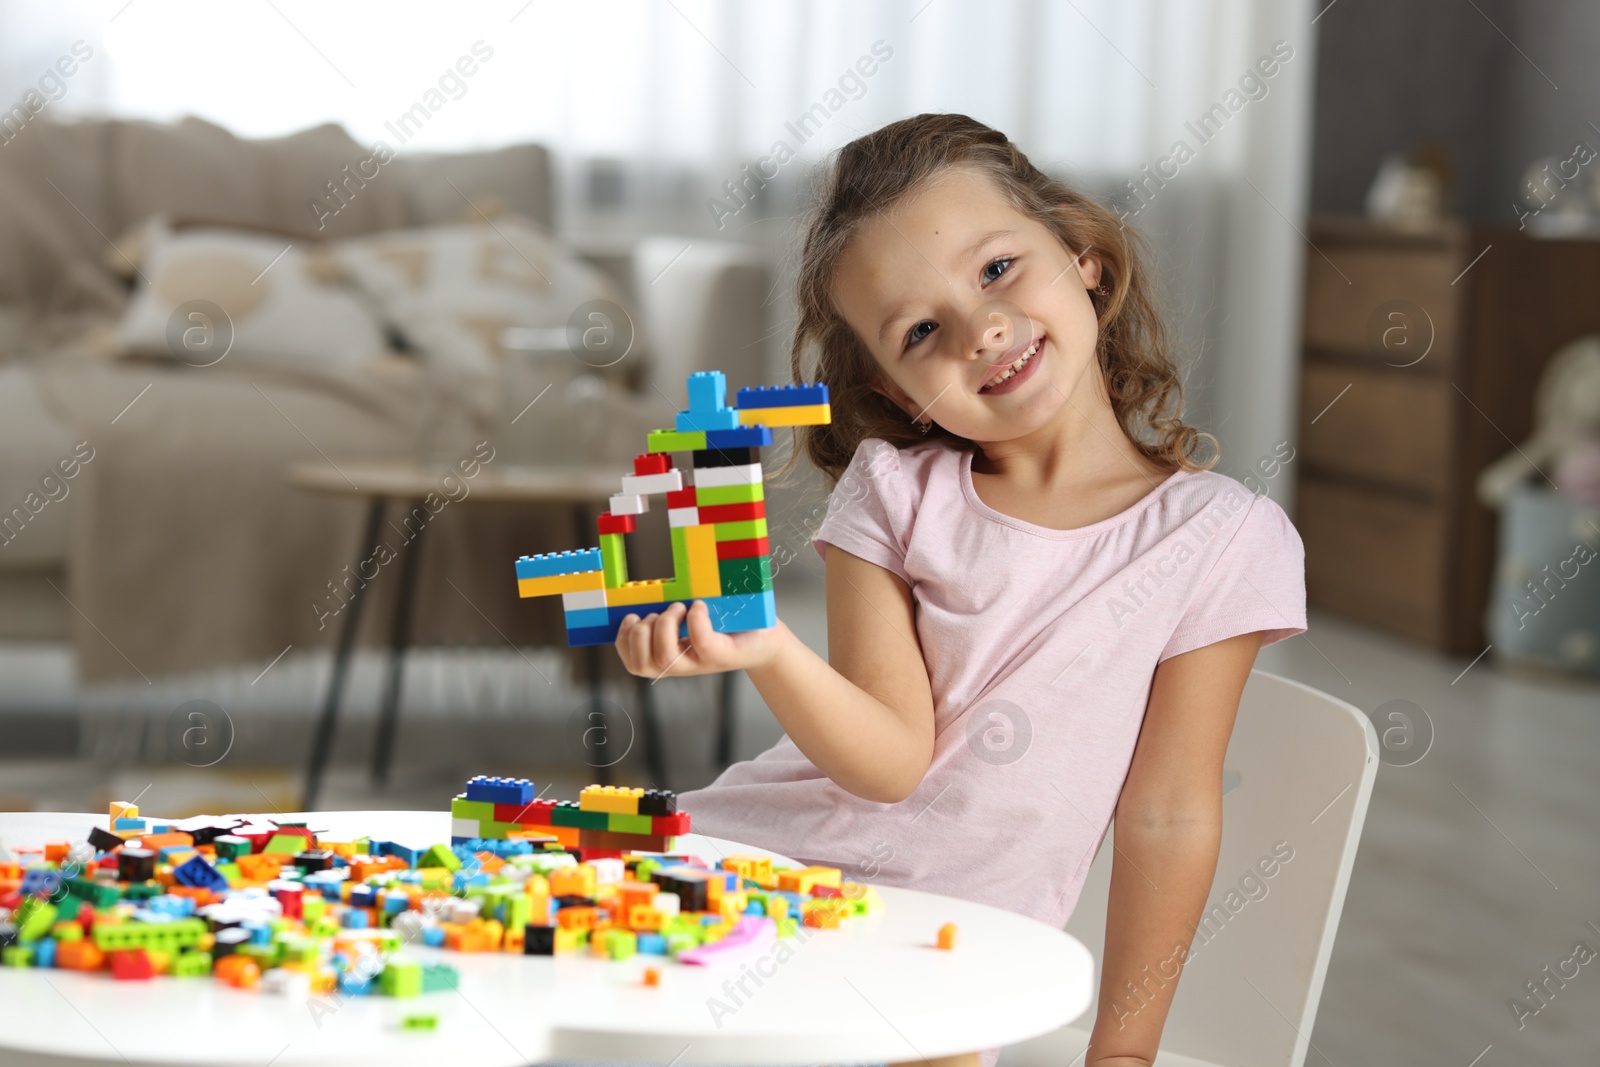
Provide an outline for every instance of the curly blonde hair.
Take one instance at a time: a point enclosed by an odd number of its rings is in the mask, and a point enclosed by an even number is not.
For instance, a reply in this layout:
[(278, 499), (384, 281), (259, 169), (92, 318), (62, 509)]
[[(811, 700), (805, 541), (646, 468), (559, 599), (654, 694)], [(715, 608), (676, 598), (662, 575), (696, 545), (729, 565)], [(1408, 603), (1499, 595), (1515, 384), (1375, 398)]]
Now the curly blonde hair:
[(893, 207), (919, 184), (950, 166), (964, 165), (989, 177), (1017, 210), (1049, 228), (1067, 249), (1092, 249), (1102, 264), (1102, 281), (1110, 295), (1090, 294), (1098, 319), (1097, 358), (1116, 417), (1129, 438), (1147, 458), (1167, 466), (1191, 470), (1210, 470), (1221, 453), (1201, 464), (1193, 456), (1202, 439), (1216, 438), (1182, 422), (1182, 384), (1153, 295), (1143, 238), (1123, 224), (1113, 212), (1037, 169), (1004, 134), (962, 114), (922, 114), (889, 124), (842, 147), (825, 174), (805, 228), (797, 281), (798, 320), (791, 348), (791, 370), (796, 383), (823, 381), (829, 388), (832, 419), (829, 425), (797, 427), (795, 447), (779, 475), (788, 471), (801, 451), (836, 484), (863, 439), (880, 438), (900, 448), (937, 439), (963, 449), (975, 444), (939, 426), (923, 437), (900, 408), (871, 387), (882, 380), (877, 364), (835, 306), (830, 292), (840, 257), (863, 222)]

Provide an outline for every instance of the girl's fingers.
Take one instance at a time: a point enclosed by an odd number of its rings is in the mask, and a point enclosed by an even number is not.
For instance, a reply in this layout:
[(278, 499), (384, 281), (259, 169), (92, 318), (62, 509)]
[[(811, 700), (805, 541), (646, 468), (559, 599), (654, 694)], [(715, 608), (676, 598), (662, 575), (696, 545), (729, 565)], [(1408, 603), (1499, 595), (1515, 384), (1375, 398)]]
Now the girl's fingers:
[(655, 673), (651, 669), (651, 635), (658, 616), (653, 613), (645, 615), (630, 634), (632, 659), (629, 669), (634, 673), (642, 675)]
[(683, 614), (683, 607), (681, 603), (675, 603), (668, 606), (657, 620), (653, 651), (655, 658), (654, 667), (657, 674), (667, 671), (680, 654), (679, 624)]
[(711, 647), (715, 637), (715, 631), (711, 623), (709, 609), (704, 600), (695, 600), (688, 611), (687, 620), (689, 635), (688, 639), (690, 644), (703, 652)]
[(639, 623), (639, 618), (637, 614), (629, 613), (623, 617), (619, 625), (615, 646), (624, 666), (632, 673), (635, 667), (635, 660), (632, 653), (632, 633)]

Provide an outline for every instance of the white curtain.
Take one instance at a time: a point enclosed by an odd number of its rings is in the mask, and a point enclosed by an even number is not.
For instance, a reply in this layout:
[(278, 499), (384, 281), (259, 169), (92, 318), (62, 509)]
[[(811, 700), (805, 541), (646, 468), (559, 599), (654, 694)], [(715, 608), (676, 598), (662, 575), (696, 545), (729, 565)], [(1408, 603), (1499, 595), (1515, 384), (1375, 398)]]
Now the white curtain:
[[(78, 39), (94, 50), (60, 89), (49, 80), (46, 109), (167, 119), (195, 113), (246, 136), (267, 136), (337, 120), (363, 143), (381, 140), (399, 150), (450, 150), (537, 140), (554, 148), (560, 164), (562, 227), (568, 233), (671, 231), (693, 238), (734, 237), (771, 246), (779, 260), (792, 243), (798, 191), (826, 152), (888, 121), (922, 111), (962, 111), (1006, 132), (1040, 165), (1118, 204), (1153, 240), (1189, 373), (1190, 418), (1220, 436), (1224, 471), (1240, 476), (1294, 432), (1294, 389), (1315, 30), (1311, 0), (620, 0), (462, 4), (256, 0), (241, 3), (65, 0), (49, 5), (0, 0), (0, 109), (26, 98)], [(774, 293), (773, 372), (779, 375), (790, 312), (782, 283)], [(743, 206), (725, 187), (764, 162), (771, 181)], [(396, 125), (418, 103), (429, 110), (425, 126)], [(1273, 74), (1252, 73), (1280, 42)], [(773, 159), (780, 141), (796, 156), (780, 166)], [(1193, 151), (1184, 161), (1171, 157), (1178, 140)], [(1129, 179), (1145, 181), (1143, 197), (1132, 196)]]

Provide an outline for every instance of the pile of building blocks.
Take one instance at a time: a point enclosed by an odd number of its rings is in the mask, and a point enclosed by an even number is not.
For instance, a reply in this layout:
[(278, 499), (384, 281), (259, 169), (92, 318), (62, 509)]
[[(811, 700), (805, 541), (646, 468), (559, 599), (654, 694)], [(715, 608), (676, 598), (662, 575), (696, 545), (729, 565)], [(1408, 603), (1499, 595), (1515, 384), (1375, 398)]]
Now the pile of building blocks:
[[(554, 955), (582, 953), (616, 960), (651, 954), (689, 965), (722, 965), (750, 959), (800, 927), (827, 928), (883, 907), (872, 886), (842, 881), (839, 868), (775, 868), (767, 856), (729, 855), (714, 869), (698, 857), (675, 853), (675, 838), (690, 829), (671, 792), (590, 785), (576, 802), (540, 802), (531, 781), (478, 776), (452, 804), (452, 829), (473, 831), (423, 849), (381, 840), (329, 841), (304, 824), (231, 816), (200, 816), (175, 823), (144, 818), (132, 804), (113, 803), (106, 829), (94, 828), (83, 842), (53, 841), (0, 863), (0, 964), (108, 973), (118, 980), (211, 976), (237, 988), (306, 996), (383, 994), (400, 998), (457, 988), (458, 971), (441, 961), (413, 958), (402, 950), (415, 946), (461, 951)], [(662, 972), (654, 968), (642, 981), (659, 985)], [(639, 840), (666, 848), (636, 849)]]
[[(772, 427), (828, 424), (832, 420), (826, 385), (740, 388), (734, 407), (725, 406), (726, 380), (721, 371), (691, 373), (688, 380), (689, 409), (677, 413), (674, 429), (652, 431), (647, 438), (647, 452), (635, 457), (633, 474), (622, 476), (620, 489), (598, 520), (599, 547), (521, 557), (515, 563), (520, 597), (562, 596), (569, 647), (613, 643), (624, 616), (660, 613), (673, 603), (705, 600), (715, 630), (732, 633), (776, 626), (760, 448), (772, 444)], [(636, 531), (637, 516), (648, 510), (650, 496), (665, 494), (674, 574), (666, 579), (629, 581), (623, 537)], [(673, 466), (671, 453), (690, 452), (693, 485), (684, 485), (683, 472)]]

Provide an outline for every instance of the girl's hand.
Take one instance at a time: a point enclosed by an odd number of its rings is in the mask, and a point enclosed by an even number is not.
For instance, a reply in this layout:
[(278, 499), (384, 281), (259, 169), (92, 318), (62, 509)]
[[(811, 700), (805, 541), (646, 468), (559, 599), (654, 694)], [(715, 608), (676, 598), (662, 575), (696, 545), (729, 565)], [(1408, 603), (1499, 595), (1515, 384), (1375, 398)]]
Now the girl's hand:
[[(672, 603), (662, 614), (652, 613), (642, 618), (630, 613), (621, 621), (615, 645), (626, 668), (632, 674), (653, 679), (665, 676), (682, 676), (721, 672), (763, 666), (775, 656), (787, 629), (780, 620), (774, 628), (734, 633), (720, 633), (713, 628), (708, 608), (703, 600), (695, 600), (687, 610), (682, 602)], [(679, 638), (679, 627), (687, 611), (688, 640)]]

